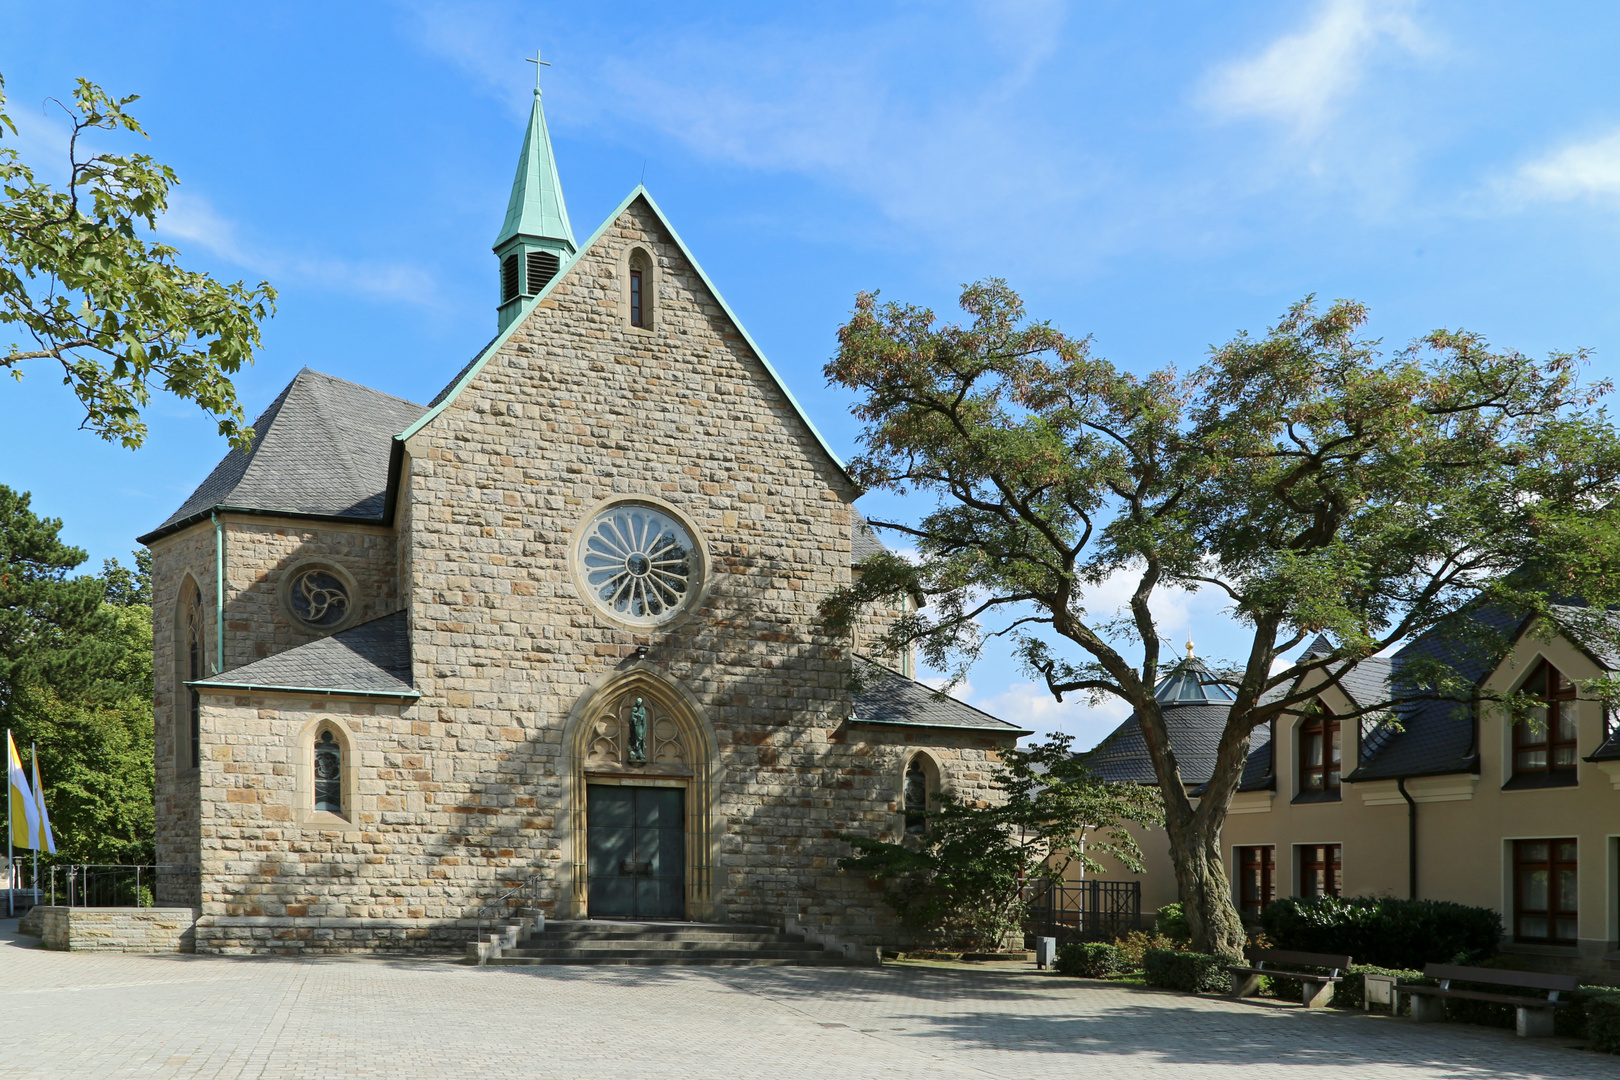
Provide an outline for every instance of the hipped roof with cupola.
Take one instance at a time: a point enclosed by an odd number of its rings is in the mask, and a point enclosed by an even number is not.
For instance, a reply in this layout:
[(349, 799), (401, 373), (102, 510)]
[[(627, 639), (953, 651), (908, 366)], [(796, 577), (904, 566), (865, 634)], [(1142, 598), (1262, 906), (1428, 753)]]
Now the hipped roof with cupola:
[(537, 246), (558, 255), (561, 267), (542, 289), (519, 299), (523, 309), (466, 363), (426, 408), (360, 385), (304, 368), (256, 420), (252, 448), (246, 453), (232, 449), (188, 499), (158, 527), (138, 539), (147, 545), (222, 511), (391, 524), (405, 441), (420, 431), (453, 402), (518, 329), (525, 315), (550, 295), (621, 216), (639, 200), (659, 223), (794, 413), (841, 476), (848, 478), (847, 470), (646, 189), (639, 183), (581, 246), (575, 244), (541, 97), (537, 86), (505, 216), (494, 246), (497, 252)]

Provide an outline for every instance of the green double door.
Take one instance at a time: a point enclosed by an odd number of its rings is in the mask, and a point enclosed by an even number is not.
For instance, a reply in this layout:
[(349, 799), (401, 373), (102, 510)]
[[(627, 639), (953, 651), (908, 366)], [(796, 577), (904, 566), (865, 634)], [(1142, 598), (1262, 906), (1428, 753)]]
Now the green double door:
[(590, 918), (685, 919), (684, 890), (684, 789), (587, 784), (587, 829)]

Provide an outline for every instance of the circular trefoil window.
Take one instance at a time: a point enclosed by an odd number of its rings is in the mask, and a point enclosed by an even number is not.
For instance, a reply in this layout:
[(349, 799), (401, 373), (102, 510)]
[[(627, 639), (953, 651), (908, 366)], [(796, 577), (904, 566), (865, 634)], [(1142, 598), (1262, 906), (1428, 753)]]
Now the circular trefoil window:
[(287, 597), (287, 602), (298, 619), (311, 626), (318, 627), (336, 626), (347, 618), (350, 608), (350, 599), (347, 588), (337, 576), (323, 569), (309, 569), (298, 575), (293, 581)]
[(619, 619), (651, 625), (679, 614), (695, 586), (699, 563), (694, 542), (687, 530), (671, 516), (646, 505), (624, 504), (608, 508), (588, 522), (581, 546), (582, 572), (591, 597)]

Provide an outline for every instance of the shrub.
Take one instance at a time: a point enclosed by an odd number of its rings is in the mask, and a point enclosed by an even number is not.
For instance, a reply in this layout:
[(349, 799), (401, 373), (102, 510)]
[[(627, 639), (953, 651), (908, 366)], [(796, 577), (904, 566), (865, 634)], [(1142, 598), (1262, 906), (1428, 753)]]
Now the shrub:
[(1141, 931), (1132, 931), (1116, 940), (1115, 945), (1118, 951), (1122, 972), (1139, 972), (1143, 970), (1145, 952), (1156, 949), (1176, 952), (1178, 944), (1158, 934), (1150, 935)]
[(1160, 907), (1155, 916), (1155, 929), (1158, 934), (1183, 946), (1191, 941), (1191, 930), (1180, 903), (1173, 903)]
[(1585, 1002), (1585, 1034), (1593, 1050), (1611, 1054), (1620, 1054), (1620, 993), (1612, 992), (1593, 993)]
[(1119, 949), (1112, 944), (1100, 943), (1067, 943), (1059, 947), (1054, 967), (1059, 974), (1090, 978), (1102, 978), (1121, 971), (1121, 959)]
[(1268, 904), (1261, 917), (1266, 935), (1281, 949), (1348, 955), (1366, 964), (1405, 969), (1420, 969), (1429, 962), (1476, 963), (1493, 955), (1502, 934), (1501, 915), (1492, 909), (1444, 901), (1365, 896), (1346, 898), (1322, 897), (1313, 898), (1285, 897)]
[(1230, 976), (1226, 969), (1228, 961), (1220, 957), (1199, 953), (1151, 949), (1144, 954), (1145, 981), (1150, 985), (1190, 993), (1224, 993), (1230, 990)]

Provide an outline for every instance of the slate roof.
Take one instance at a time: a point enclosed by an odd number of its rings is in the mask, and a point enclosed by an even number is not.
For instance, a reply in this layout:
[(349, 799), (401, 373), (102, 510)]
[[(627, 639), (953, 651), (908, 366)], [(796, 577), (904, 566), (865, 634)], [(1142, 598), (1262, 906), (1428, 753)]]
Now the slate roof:
[(305, 690), (393, 697), (415, 697), (406, 612), (401, 610), (244, 666), (190, 684), (200, 688)]
[[(1202, 784), (1209, 780), (1213, 772), (1217, 743), (1230, 711), (1230, 702), (1165, 702), (1161, 707), (1170, 740), (1183, 780), (1189, 784)], [(1157, 780), (1135, 712), (1094, 748), (1080, 755), (1084, 764), (1098, 777), (1108, 782), (1154, 784)]]
[(194, 521), (217, 507), (338, 517), (379, 523), (383, 520), (392, 436), (424, 414), (425, 407), (351, 382), (303, 368), (253, 424), (255, 435), (250, 453), (232, 448), (190, 497), (156, 529), (139, 539), (145, 544)]
[(887, 552), (889, 550), (877, 535), (865, 516), (857, 509), (851, 506), (851, 542), (852, 550), (851, 561), (853, 565), (857, 565), (871, 555)]
[(855, 696), (853, 722), (865, 725), (883, 726), (970, 729), (996, 735), (1021, 736), (1033, 734), (1032, 730), (1024, 730), (862, 657), (855, 657), (855, 663), (863, 688)]

